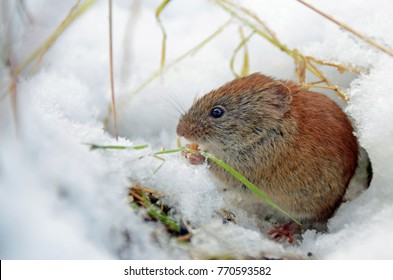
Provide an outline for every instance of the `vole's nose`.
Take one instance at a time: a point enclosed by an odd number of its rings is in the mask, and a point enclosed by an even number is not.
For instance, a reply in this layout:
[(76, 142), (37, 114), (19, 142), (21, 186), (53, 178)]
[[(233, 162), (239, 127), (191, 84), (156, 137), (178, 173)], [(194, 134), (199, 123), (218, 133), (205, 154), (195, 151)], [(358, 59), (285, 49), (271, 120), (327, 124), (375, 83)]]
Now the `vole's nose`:
[(208, 130), (205, 126), (201, 126), (201, 124), (199, 123), (184, 121), (181, 120), (178, 125), (176, 131), (178, 136), (183, 137), (186, 139), (190, 141), (198, 141), (202, 138), (201, 137), (205, 136)]

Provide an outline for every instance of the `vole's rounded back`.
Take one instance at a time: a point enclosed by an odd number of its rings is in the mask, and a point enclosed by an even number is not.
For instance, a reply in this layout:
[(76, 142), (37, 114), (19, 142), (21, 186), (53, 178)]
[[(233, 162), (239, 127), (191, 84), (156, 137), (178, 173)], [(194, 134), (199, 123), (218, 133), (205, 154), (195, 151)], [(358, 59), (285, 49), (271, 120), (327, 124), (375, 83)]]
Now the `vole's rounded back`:
[[(181, 118), (177, 127), (178, 135), (198, 144), (240, 172), (263, 191), (284, 210), (301, 220), (312, 222), (323, 222), (332, 215), (341, 202), (347, 186), (356, 169), (358, 157), (358, 146), (351, 123), (337, 104), (322, 94), (302, 90), (293, 82), (278, 81), (260, 74), (252, 75), (232, 81), (200, 98)], [(219, 179), (236, 186), (238, 181), (211, 161), (211, 170)]]

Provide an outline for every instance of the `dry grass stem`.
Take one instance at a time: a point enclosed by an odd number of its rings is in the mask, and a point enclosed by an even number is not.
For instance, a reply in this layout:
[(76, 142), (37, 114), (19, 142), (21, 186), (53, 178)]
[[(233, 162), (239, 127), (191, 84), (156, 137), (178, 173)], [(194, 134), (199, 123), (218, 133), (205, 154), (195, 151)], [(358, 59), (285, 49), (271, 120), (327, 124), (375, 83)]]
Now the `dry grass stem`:
[[(237, 6), (239, 10), (243, 12), (245, 14), (254, 19), (267, 34), (269, 36), (274, 40), (278, 41), (278, 40), (275, 33), (269, 28), (268, 27), (257, 15), (253, 13), (249, 10), (244, 7), (239, 5), (240, 6)], [(233, 5), (234, 3), (230, 1), (226, 0), (221, 0), (223, 1)]]
[(186, 242), (190, 241), (193, 235), (192, 233), (187, 233), (189, 234), (182, 235), (176, 238), (176, 240)]
[(116, 140), (118, 140), (118, 123), (117, 118), (116, 103), (115, 96), (114, 83), (113, 62), (113, 48), (112, 17), (112, 0), (108, 0), (108, 15), (109, 37), (109, 52), (110, 80), (111, 98), (111, 102), (112, 106), (111, 107), (113, 115), (113, 119), (115, 136)]
[[(54, 39), (51, 43), (44, 46), (39, 55), (33, 68), (32, 73), (36, 73), (40, 66), (44, 56), (48, 50), (57, 38), (54, 38)], [(76, 4), (71, 8), (66, 18), (61, 24), (61, 26), (65, 22), (67, 18), (71, 17), (72, 15), (77, 9), (80, 3), (80, 0), (77, 0)]]
[(341, 73), (345, 72), (346, 71), (352, 72), (358, 74), (359, 74), (363, 71), (360, 68), (352, 66), (346, 65), (342, 65), (337, 63), (329, 62), (317, 59), (313, 57), (309, 56), (306, 57), (306, 58), (311, 61), (315, 62), (321, 65), (324, 65), (334, 67)]
[[(4, 29), (4, 37), (5, 41), (4, 44), (0, 44), (4, 46), (5, 55), (4, 60), (4, 64), (9, 66), (10, 73), (10, 83), (8, 87), (8, 93), (10, 100), (10, 102), (13, 124), (14, 122), (15, 132), (18, 133), (17, 100), (17, 75), (15, 67), (16, 63), (15, 62), (14, 52), (12, 48), (12, 25), (13, 21), (9, 17), (9, 12), (11, 8), (9, 7), (7, 2), (1, 2), (2, 13), (2, 17)], [(7, 90), (4, 90), (4, 96), (5, 98)], [(3, 95), (1, 95), (0, 97), (2, 100)]]
[(319, 60), (301, 53), (295, 49), (291, 49), (280, 41), (278, 39), (275, 35), (274, 32), (269, 29), (266, 24), (255, 15), (244, 7), (230, 0), (212, 0), (218, 5), (234, 17), (242, 22), (257, 34), (268, 41), (270, 43), (293, 58), (295, 63), (299, 82), (306, 88), (315, 87), (313, 83), (306, 83), (306, 75), (305, 71), (308, 71), (324, 83), (326, 84), (326, 88), (335, 92), (342, 100), (348, 101), (344, 93), (326, 77), (322, 71), (313, 64), (311, 62), (322, 65), (334, 67), (341, 72), (348, 71), (359, 73), (359, 69), (338, 64)]
[(138, 93), (154, 80), (160, 76), (164, 71), (166, 71), (174, 66), (186, 58), (194, 54), (218, 35), (228, 26), (231, 21), (232, 20), (228, 20), (211, 34), (206, 38), (195, 46), (181, 55), (169, 64), (165, 65), (163, 69), (161, 70), (155, 71), (131, 93), (129, 98), (131, 99)]
[(162, 71), (165, 65), (166, 51), (166, 46), (167, 34), (165, 29), (161, 21), (160, 16), (160, 15), (164, 9), (170, 2), (172, 0), (163, 0), (163, 1), (156, 10), (155, 16), (158, 23), (160, 27), (161, 31), (163, 35), (161, 51), (160, 70), (161, 71)]
[[(66, 17), (47, 40), (38, 48), (25, 60), (17, 67), (14, 61), (12, 52), (10, 48), (10, 37), (11, 32), (7, 31), (6, 38), (8, 46), (7, 48), (9, 52), (8, 57), (11, 73), (11, 81), (8, 87), (11, 103), (12, 112), (16, 128), (17, 126), (17, 108), (16, 99), (17, 85), (18, 75), (29, 65), (36, 59), (37, 60), (33, 69), (33, 72), (37, 70), (45, 54), (49, 48), (53, 45), (56, 40), (62, 33), (75, 19), (86, 11), (90, 6), (96, 2), (96, 0), (86, 0), (83, 4), (79, 6), (80, 0), (78, 0), (74, 6), (71, 9)], [(30, 14), (24, 5), (24, 1), (18, 1), (27, 17), (29, 17), (29, 21), (33, 20)], [(10, 27), (10, 24), (6, 24), (6, 26)], [(5, 6), (5, 2), (2, 3), (4, 4), (3, 9)], [(7, 22), (11, 22), (8, 19)], [(4, 9), (4, 14), (6, 14)]]
[(232, 212), (225, 209), (222, 209), (216, 212), (219, 215), (224, 217), (227, 222), (231, 222), (235, 224), (237, 223), (236, 219), (236, 215)]
[(12, 115), (15, 127), (15, 130), (17, 134), (18, 132), (18, 122), (17, 103), (17, 76), (12, 66), (11, 67), (11, 82), (9, 88), (9, 92), (11, 107)]
[(139, 192), (155, 194), (156, 195), (163, 195), (160, 192), (154, 189), (150, 188), (140, 185), (135, 185), (131, 188), (134, 190)]
[(146, 207), (148, 207), (144, 204), (143, 199), (140, 195), (135, 192), (131, 190), (129, 191), (129, 195), (133, 197), (134, 199), (134, 201), (142, 206)]
[[(249, 74), (249, 55), (247, 45), (247, 43), (255, 33), (256, 32), (253, 32), (249, 35), (246, 38), (244, 35), (243, 28), (240, 27), (239, 30), (241, 39), (242, 39), (240, 43), (236, 48), (234, 52), (230, 61), (230, 67), (231, 71), (236, 78), (245, 76)], [(238, 52), (239, 52), (242, 47), (244, 49), (243, 60), (243, 64), (240, 73), (236, 73), (236, 72), (234, 68), (234, 62)]]
[(34, 68), (37, 69), (37, 68), (43, 57), (47, 51), (54, 43), (57, 39), (62, 33), (75, 19), (81, 15), (91, 7), (97, 0), (87, 0), (79, 5), (80, 0), (78, 0), (74, 6), (70, 11), (66, 17), (56, 29), (48, 39), (43, 42), (43, 44), (31, 53), (29, 57), (17, 67), (15, 71), (17, 76), (32, 62), (38, 57), (38, 60)]
[(306, 6), (324, 17), (333, 22), (339, 26), (353, 34), (364, 41), (378, 49), (393, 57), (393, 52), (389, 49), (380, 45), (371, 39), (366, 36), (355, 30), (349, 26), (344, 24), (345, 23), (340, 22), (331, 16), (318, 9), (313, 6), (302, 0), (296, 0), (300, 3)]
[(322, 65), (331, 66), (337, 68), (340, 72), (345, 70), (350, 71), (355, 70), (352, 68), (337, 64), (323, 61), (304, 55), (295, 49), (291, 49), (280, 41), (278, 39), (272, 31), (268, 28), (266, 24), (250, 11), (244, 7), (230, 0), (212, 0), (224, 10), (226, 11), (234, 17), (242, 22), (257, 34), (293, 58), (295, 63), (299, 82), (306, 88), (315, 87), (314, 84), (306, 84), (306, 71), (308, 71), (324, 83), (325, 83), (327, 88), (333, 91), (341, 98), (346, 101), (347, 101), (345, 94), (324, 75), (322, 71), (315, 66), (312, 62)]

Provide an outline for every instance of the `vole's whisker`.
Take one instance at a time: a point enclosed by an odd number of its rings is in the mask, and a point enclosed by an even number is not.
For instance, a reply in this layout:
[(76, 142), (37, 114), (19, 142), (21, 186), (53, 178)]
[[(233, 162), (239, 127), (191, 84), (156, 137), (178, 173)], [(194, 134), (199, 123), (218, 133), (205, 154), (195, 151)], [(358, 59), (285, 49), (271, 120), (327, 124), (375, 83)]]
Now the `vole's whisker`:
[(176, 107), (177, 112), (181, 115), (185, 113), (185, 109), (184, 109), (179, 101), (176, 96), (172, 95), (168, 95), (164, 97), (167, 102), (171, 104), (175, 109)]

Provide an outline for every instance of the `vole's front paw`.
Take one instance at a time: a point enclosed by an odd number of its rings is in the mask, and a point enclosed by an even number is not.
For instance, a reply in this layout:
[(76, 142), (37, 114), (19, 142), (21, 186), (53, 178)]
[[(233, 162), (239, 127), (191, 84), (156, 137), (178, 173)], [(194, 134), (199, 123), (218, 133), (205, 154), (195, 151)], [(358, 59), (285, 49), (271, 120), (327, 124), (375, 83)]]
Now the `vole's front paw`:
[[(182, 153), (191, 165), (198, 165), (202, 164), (205, 160), (206, 158), (202, 155), (198, 153), (194, 152), (184, 152)], [(196, 144), (187, 144), (186, 147), (194, 150), (198, 150), (198, 145)]]
[(293, 224), (294, 223), (290, 222), (283, 225), (276, 226), (268, 232), (269, 237), (281, 243), (286, 241), (290, 244), (293, 244), (295, 240), (295, 234), (301, 231), (301, 227)]

